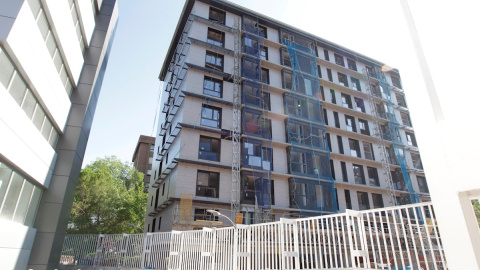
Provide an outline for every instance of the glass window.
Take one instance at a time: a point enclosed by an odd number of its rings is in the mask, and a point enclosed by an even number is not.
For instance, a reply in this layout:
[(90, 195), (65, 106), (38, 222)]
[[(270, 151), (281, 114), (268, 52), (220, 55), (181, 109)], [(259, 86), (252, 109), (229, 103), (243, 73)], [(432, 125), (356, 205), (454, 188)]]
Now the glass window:
[[(225, 33), (211, 28), (208, 28), (207, 41), (207, 43), (214, 45), (223, 47), (224, 45), (225, 37)], [(257, 46), (258, 48), (258, 44), (257, 42)]]
[(24, 180), (19, 174), (15, 173), (13, 173), (12, 177), (9, 184), (7, 182), (8, 186), (7, 193), (6, 193), (4, 201), (1, 209), (0, 216), (5, 219), (12, 220), (19, 197), (19, 196), (21, 192)]
[(199, 149), (199, 159), (202, 159), (214, 161), (220, 161), (220, 139), (202, 136), (200, 136)]
[(378, 194), (372, 193), (372, 199), (374, 208), (383, 208), (384, 206), (382, 194)]
[(349, 131), (355, 132), (357, 131), (356, 129), (355, 118), (351, 116), (345, 115), (346, 129)]
[(253, 80), (258, 81), (261, 79), (260, 68), (260, 62), (258, 59), (254, 59), (247, 57), (246, 56), (243, 60), (243, 66), (242, 70), (243, 74), (245, 77)]
[(203, 93), (207, 95), (218, 97), (222, 97), (223, 91), (223, 81), (221, 80), (210, 77), (205, 76), (204, 78), (204, 82)]
[(263, 117), (261, 112), (252, 110), (246, 110), (243, 115), (244, 119), (243, 120), (244, 132), (253, 135), (269, 139), (271, 138), (271, 120)]
[(398, 93), (394, 94), (396, 95), (397, 104), (400, 106), (407, 107), (406, 104), (405, 97), (402, 95)]
[(344, 190), (345, 196), (346, 205), (346, 209), (352, 209), (352, 205), (351, 200), (350, 191), (348, 190)]
[(406, 133), (407, 143), (408, 145), (417, 147), (417, 143), (415, 137), (415, 135), (411, 133), (407, 132)]
[(341, 93), (342, 105), (342, 106), (346, 108), (353, 109), (352, 100), (351, 101), (351, 96), (343, 93)]
[(342, 172), (343, 182), (348, 182), (348, 176), (347, 172), (346, 163), (342, 161), (341, 164), (341, 168)]
[(401, 89), (402, 88), (400, 80), (400, 78), (396, 76), (392, 75), (391, 76), (392, 82), (393, 86), (394, 86)]
[(283, 85), (282, 83), (283, 88), (288, 90), (292, 90), (292, 85), (293, 87), (292, 80), (292, 73), (286, 70), (282, 70), (283, 80)]
[(380, 186), (379, 181), (378, 173), (377, 168), (369, 167), (367, 167), (367, 169), (369, 180), (369, 185), (372, 186)]
[(336, 100), (335, 91), (334, 89), (330, 89), (331, 99), (331, 103), (336, 104)]
[(329, 61), (329, 53), (327, 49), (324, 49), (324, 57), (326, 61)]
[[(218, 221), (218, 216), (216, 216), (207, 211), (207, 209), (203, 209), (195, 208), (194, 213), (194, 221)], [(217, 209), (216, 211), (218, 211)]]
[(346, 75), (339, 72), (337, 73), (338, 75), (338, 80), (340, 84), (346, 87), (348, 87), (349, 86), (347, 77)]
[(206, 105), (202, 105), (201, 121), (201, 125), (216, 128), (221, 128), (221, 108)]
[(401, 112), (400, 112), (403, 125), (410, 126), (410, 127), (412, 126), (409, 115), (407, 114), (409, 113)]
[(214, 69), (219, 71), (223, 71), (223, 68), (224, 56), (220, 54), (214, 53), (216, 52), (207, 51), (206, 54), (205, 67)]
[(9, 92), (11, 96), (12, 96), (20, 107), (22, 103), (25, 95), (27, 91), (27, 89), (26, 85), (23, 80), (19, 75), (20, 74), (16, 73), (13, 79), (13, 81), (10, 87)]
[(268, 60), (268, 47), (262, 46), (261, 45), (260, 52), (260, 59), (264, 60)]
[(261, 79), (263, 83), (268, 84), (269, 84), (269, 70), (265, 68), (261, 68)]
[(332, 82), (333, 82), (333, 78), (331, 69), (327, 68), (327, 72), (328, 80)]
[(373, 145), (371, 143), (367, 142), (363, 142), (363, 146), (364, 150), (365, 158), (371, 160), (375, 160), (374, 156)]
[(421, 170), (423, 170), (423, 166), (421, 160), (420, 155), (415, 153), (411, 153), (412, 160), (413, 166), (413, 168)]
[(334, 53), (335, 61), (336, 64), (338, 65), (345, 66), (344, 60), (343, 56), (342, 56), (338, 54)]
[(348, 68), (352, 70), (357, 71), (357, 69), (356, 62), (354, 60), (347, 58), (347, 62)]
[(28, 90), (24, 99), (22, 106), (22, 108), (28, 117), (30, 119), (31, 119), (35, 110), (37, 102), (31, 91)]
[(219, 173), (204, 171), (198, 171), (197, 173), (196, 196), (209, 197), (218, 198), (219, 196)]
[(209, 15), (209, 20), (212, 21), (222, 24), (225, 24), (225, 12), (215, 8), (211, 7), (210, 6)]
[(359, 206), (359, 210), (365, 210), (370, 209), (369, 198), (368, 199), (368, 194), (367, 192), (363, 192), (357, 191), (358, 202)]
[(365, 185), (365, 179), (364, 175), (363, 166), (361, 165), (353, 164), (353, 169), (355, 181), (356, 184), (360, 184)]
[(0, 50), (0, 82), (7, 90), (11, 77), (12, 77), (15, 70), (15, 69), (13, 65), (10, 61), (8, 57), (1, 47)]
[(370, 135), (369, 124), (368, 126), (368, 121), (362, 119), (358, 119), (359, 127), (361, 135), (362, 134), (366, 135)]
[(334, 116), (335, 126), (336, 128), (340, 128), (340, 124), (338, 112), (333, 112)]
[(281, 55), (281, 64), (285, 66), (291, 67), (291, 63), (288, 51), (286, 49), (282, 48), (280, 51)]
[(340, 154), (344, 154), (343, 142), (342, 137), (337, 135), (337, 140), (339, 151)]
[(349, 77), (351, 78), (352, 88), (358, 91), (361, 91), (361, 87), (359, 79), (353, 77)]
[(356, 106), (356, 110), (364, 113), (366, 112), (365, 107), (364, 100), (360, 98), (356, 97), (354, 97), (355, 102)]
[(361, 157), (360, 149), (359, 145), (359, 141), (358, 140), (350, 139), (349, 137), (349, 142), (350, 152), (351, 156), (358, 157), (362, 158)]
[(258, 27), (259, 31), (259, 36), (264, 37), (262, 38), (267, 38), (267, 27), (259, 25)]
[(417, 177), (418, 187), (419, 185), (419, 191), (425, 193), (429, 193), (428, 184), (427, 186), (426, 178), (421, 176), (417, 176), (419, 175), (415, 176)]
[(262, 108), (266, 110), (270, 110), (270, 93), (266, 92), (261, 85), (249, 82), (244, 82), (243, 88), (244, 88), (243, 94), (244, 102), (246, 105), (250, 105), (255, 107)]

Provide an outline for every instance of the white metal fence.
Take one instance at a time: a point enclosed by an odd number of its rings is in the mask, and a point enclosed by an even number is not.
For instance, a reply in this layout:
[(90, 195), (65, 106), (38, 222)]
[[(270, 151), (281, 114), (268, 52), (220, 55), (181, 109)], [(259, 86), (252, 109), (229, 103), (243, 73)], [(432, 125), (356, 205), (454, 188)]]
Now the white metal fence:
[(443, 249), (431, 203), (418, 204), (362, 211), (347, 210), (348, 213), (299, 219), (283, 219), (278, 222), (223, 228), (207, 228), (195, 231), (174, 231), (170, 233), (154, 233), (127, 235), (67, 235), (61, 257), (61, 269), (209, 269), (213, 270), (236, 269), (246, 270), (255, 269), (433, 269), (447, 269)]

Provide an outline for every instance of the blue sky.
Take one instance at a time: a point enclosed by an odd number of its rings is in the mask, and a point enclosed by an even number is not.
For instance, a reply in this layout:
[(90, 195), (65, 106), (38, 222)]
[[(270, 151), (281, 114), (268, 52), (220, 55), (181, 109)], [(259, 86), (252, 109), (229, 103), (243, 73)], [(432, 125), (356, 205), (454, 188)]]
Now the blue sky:
[[(157, 127), (153, 128), (158, 97), (161, 85), (158, 76), (184, 4), (183, 0), (168, 1), (162, 0), (144, 0), (140, 1), (118, 0), (119, 10), (119, 21), (91, 132), (84, 159), (83, 166), (100, 157), (114, 155), (130, 163), (139, 135), (154, 135)], [(319, 0), (234, 0), (233, 2), (321, 37), (400, 69), (408, 101), (408, 88), (423, 85), (399, 1), (369, 0), (360, 1), (354, 0), (337, 0), (333, 1)]]

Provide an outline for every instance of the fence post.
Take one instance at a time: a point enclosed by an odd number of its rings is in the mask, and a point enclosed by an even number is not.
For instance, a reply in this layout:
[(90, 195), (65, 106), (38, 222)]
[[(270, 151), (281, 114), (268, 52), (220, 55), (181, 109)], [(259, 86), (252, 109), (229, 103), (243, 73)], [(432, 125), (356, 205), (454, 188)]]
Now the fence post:
[[(149, 262), (150, 258), (150, 254), (151, 248), (150, 250), (151, 245), (151, 241), (150, 241), (152, 236), (151, 233), (145, 233), (144, 236), (144, 242), (142, 256), (141, 269), (145, 269), (145, 263), (150, 263)], [(146, 262), (146, 257), (148, 253), (148, 261)]]
[(360, 267), (360, 260), (355, 258), (363, 257), (364, 267), (369, 267), (370, 263), (370, 259), (368, 253), (367, 238), (364, 224), (363, 213), (358, 211), (346, 209), (348, 233), (350, 242), (350, 248), (352, 264), (352, 267)]
[(97, 265), (97, 262), (99, 254), (100, 252), (100, 255), (103, 251), (105, 235), (101, 234), (99, 234), (97, 242), (93, 264), (94, 269)]

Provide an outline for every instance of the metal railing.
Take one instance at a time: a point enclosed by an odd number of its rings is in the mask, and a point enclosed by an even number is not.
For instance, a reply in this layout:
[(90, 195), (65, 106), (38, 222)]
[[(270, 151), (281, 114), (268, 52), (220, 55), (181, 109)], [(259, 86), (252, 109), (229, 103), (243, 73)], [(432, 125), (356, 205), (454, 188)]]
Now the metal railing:
[(221, 228), (208, 228), (192, 231), (174, 231), (170, 233), (154, 233), (127, 235), (67, 235), (61, 257), (61, 269), (227, 269), (400, 269), (447, 269), (442, 244), (431, 203), (416, 204), (370, 210), (358, 211), (349, 210), (345, 213), (325, 216), (295, 219), (282, 219), (277, 222)]

